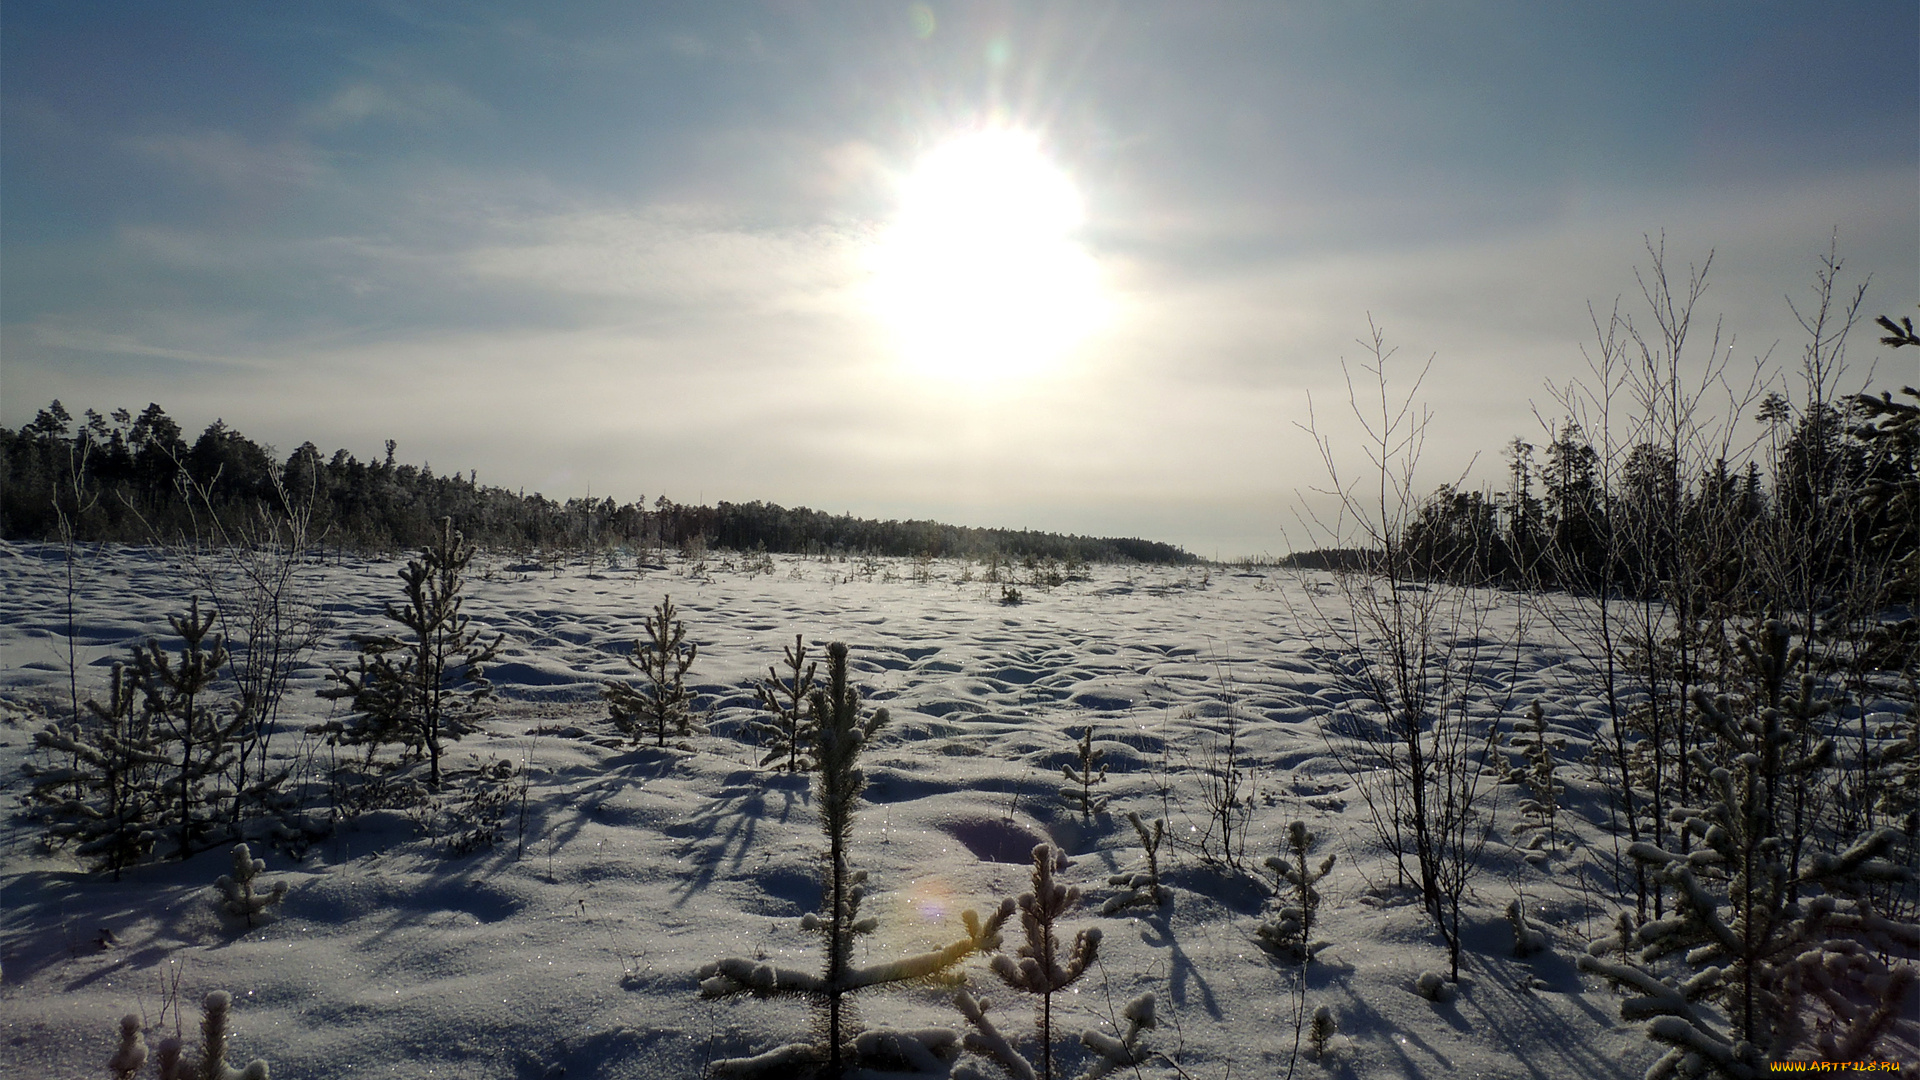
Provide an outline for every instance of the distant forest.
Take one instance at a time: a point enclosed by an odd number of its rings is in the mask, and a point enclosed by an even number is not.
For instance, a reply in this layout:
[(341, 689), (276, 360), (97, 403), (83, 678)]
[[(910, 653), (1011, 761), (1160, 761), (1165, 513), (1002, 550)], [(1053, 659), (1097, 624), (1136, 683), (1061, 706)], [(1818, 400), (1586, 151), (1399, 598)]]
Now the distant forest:
[(1196, 557), (1174, 545), (1131, 538), (1097, 538), (1032, 531), (953, 526), (930, 521), (876, 521), (760, 502), (689, 507), (659, 496), (653, 503), (573, 498), (562, 501), (479, 484), (475, 473), (436, 474), (431, 467), (397, 463), (391, 438), (383, 461), (363, 462), (341, 448), (328, 457), (309, 441), (282, 459), (218, 419), (189, 444), (179, 425), (156, 403), (135, 414), (120, 408), (104, 416), (90, 408), (77, 421), (57, 399), (17, 431), (0, 428), (0, 534), (8, 539), (104, 541), (138, 543), (252, 534), (262, 515), (307, 514), (309, 541), (327, 547), (382, 551), (422, 546), (443, 517), (478, 544), (498, 549), (546, 551), (705, 545), (743, 551), (1034, 558), (1090, 562), (1193, 563)]

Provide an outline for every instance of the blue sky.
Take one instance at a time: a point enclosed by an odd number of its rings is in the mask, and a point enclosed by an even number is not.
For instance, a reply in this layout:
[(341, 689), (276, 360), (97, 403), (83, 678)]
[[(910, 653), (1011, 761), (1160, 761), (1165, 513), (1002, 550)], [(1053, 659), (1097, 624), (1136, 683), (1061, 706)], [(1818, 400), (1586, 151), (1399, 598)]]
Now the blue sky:
[[(76, 409), (162, 404), (192, 431), (219, 417), (286, 452), (303, 440), (373, 458), (390, 435), (405, 458), (548, 494), (774, 501), (870, 515), (1153, 537), (1225, 557), (1300, 545), (1295, 494), (1318, 483), (1312, 443), (1298, 430), (1310, 392), (1328, 424), (1370, 313), (1412, 362), (1434, 354), (1427, 476), (1442, 483), (1482, 452), (1476, 476), (1493, 481), (1506, 439), (1538, 436), (1545, 384), (1579, 373), (1589, 304), (1634, 297), (1645, 235), (1665, 232), (1668, 257), (1682, 266), (1716, 252), (1706, 311), (1724, 317), (1736, 362), (1792, 367), (1801, 341), (1783, 297), (1803, 292), (1836, 229), (1849, 280), (1870, 278), (1869, 311), (1907, 312), (1920, 294), (1920, 17), (1912, 3), (1252, 3), (922, 4), (900, 3), (13, 3), (0, 14), (0, 419), (16, 427), (54, 396)], [(1081, 200), (1068, 240), (1095, 270), (1105, 316), (1047, 363), (970, 379), (906, 364), (868, 282), (923, 155), (983, 127), (1026, 133)], [(1861, 334), (1852, 374), (1889, 386), (1915, 377)]]

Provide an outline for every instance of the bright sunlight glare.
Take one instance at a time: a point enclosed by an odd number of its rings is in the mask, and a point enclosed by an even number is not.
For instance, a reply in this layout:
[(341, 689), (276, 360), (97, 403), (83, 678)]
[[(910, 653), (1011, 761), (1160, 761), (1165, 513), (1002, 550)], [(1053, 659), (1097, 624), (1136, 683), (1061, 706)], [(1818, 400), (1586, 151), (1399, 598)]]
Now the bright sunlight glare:
[(903, 184), (900, 214), (876, 251), (873, 301), (880, 317), (892, 331), (905, 362), (921, 373), (955, 381), (991, 380), (1046, 369), (1097, 326), (1105, 312), (1094, 261), (1071, 237), (1082, 220), (1081, 199), (1068, 178), (1045, 157), (1036, 137), (1013, 131), (983, 131), (955, 138), (925, 155)]

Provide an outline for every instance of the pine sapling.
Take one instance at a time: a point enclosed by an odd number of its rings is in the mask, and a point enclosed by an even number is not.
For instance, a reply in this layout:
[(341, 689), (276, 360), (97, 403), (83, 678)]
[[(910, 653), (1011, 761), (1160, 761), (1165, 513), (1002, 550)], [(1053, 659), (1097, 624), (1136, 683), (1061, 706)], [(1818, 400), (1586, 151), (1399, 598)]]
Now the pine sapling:
[(371, 754), (381, 744), (398, 743), (429, 760), (429, 790), (441, 790), (443, 739), (458, 739), (476, 730), (479, 710), (492, 691), (482, 669), (496, 657), (504, 634), (487, 643), (462, 612), (465, 573), (477, 550), (445, 518), (439, 536), (399, 573), (405, 588), (405, 606), (386, 605), (385, 616), (405, 629), (406, 634), (353, 635), (361, 653), (353, 671), (334, 665), (328, 678), (339, 685), (321, 692), (322, 698), (348, 700), (356, 715), (348, 720), (320, 726), (334, 744), (367, 745)]
[(812, 722), (807, 713), (808, 698), (812, 690), (818, 662), (808, 661), (804, 635), (796, 634), (794, 645), (784, 650), (789, 676), (783, 679), (774, 667), (768, 667), (769, 677), (756, 686), (757, 697), (770, 718), (751, 721), (751, 728), (760, 738), (767, 752), (759, 764), (780, 766), (783, 757), (786, 771), (796, 772), (812, 768), (813, 762), (808, 752), (814, 735)]
[(1161, 884), (1157, 853), (1164, 838), (1165, 819), (1156, 819), (1150, 831), (1137, 812), (1129, 811), (1126, 818), (1136, 831), (1144, 853), (1144, 865), (1140, 868), (1112, 876), (1108, 880), (1108, 884), (1123, 887), (1126, 891), (1110, 898), (1102, 905), (1101, 914), (1110, 916), (1135, 907), (1162, 907), (1170, 898), (1170, 892)]
[(142, 706), (142, 695), (133, 668), (116, 662), (112, 670), (109, 704), (89, 699), (84, 705), (93, 715), (93, 723), (52, 724), (35, 734), (35, 745), (64, 759), (60, 765), (44, 766), (30, 762), (22, 767), (31, 784), (26, 800), (30, 817), (46, 822), (48, 841), (76, 841), (75, 853), (84, 858), (95, 858), (118, 879), (122, 870), (149, 854), (157, 842), (163, 814), (160, 773), (171, 761), (152, 721), (152, 712)]
[(1130, 1001), (1121, 1014), (1127, 1030), (1117, 1038), (1098, 1031), (1083, 1032), (1081, 1043), (1096, 1056), (1081, 1080), (1097, 1080), (1123, 1068), (1135, 1067), (1147, 1062), (1152, 1052), (1145, 1039), (1145, 1032), (1155, 1027), (1155, 996), (1149, 992)]
[(1036, 1031), (1040, 1047), (1039, 1073), (985, 1018), (986, 1006), (962, 991), (954, 1003), (976, 1028), (964, 1038), (965, 1048), (990, 1057), (1017, 1077), (1053, 1080), (1053, 995), (1077, 982), (1096, 957), (1102, 934), (1098, 927), (1082, 929), (1068, 948), (1057, 937), (1058, 921), (1080, 903), (1080, 889), (1055, 882), (1054, 873), (1068, 865), (1065, 857), (1049, 844), (1040, 844), (1033, 849), (1032, 889), (1016, 899), (1024, 942), (1017, 950), (1017, 956), (1000, 953), (991, 961), (991, 969), (1009, 988), (1038, 997)]
[(265, 861), (253, 858), (247, 844), (239, 843), (232, 849), (233, 869), (232, 874), (219, 876), (215, 884), (223, 895), (222, 910), (230, 916), (244, 919), (249, 928), (254, 927), (256, 917), (264, 913), (267, 908), (283, 900), (289, 888), (284, 880), (276, 882), (264, 892), (256, 891), (255, 881), (265, 869)]
[(627, 662), (642, 673), (644, 681), (635, 685), (613, 679), (605, 684), (604, 691), (613, 724), (636, 745), (647, 733), (655, 736), (657, 746), (664, 747), (669, 731), (684, 738), (694, 730), (690, 695), (683, 679), (699, 653), (697, 645), (685, 640), (687, 629), (667, 596), (643, 622), (649, 640), (637, 640)]
[[(231, 995), (224, 991), (212, 991), (203, 999), (200, 1054), (189, 1054), (183, 1040), (177, 1036), (166, 1037), (157, 1044), (154, 1055), (158, 1080), (270, 1080), (269, 1064), (257, 1058), (243, 1068), (235, 1068), (226, 1061), (227, 1043), (230, 1032)], [(132, 1080), (147, 1059), (147, 1050), (140, 1029), (140, 1017), (130, 1014), (121, 1019), (121, 1046), (108, 1063), (108, 1068), (118, 1080)]]
[(1108, 777), (1108, 768), (1102, 761), (1105, 751), (1093, 747), (1094, 727), (1089, 723), (1082, 739), (1076, 744), (1077, 770), (1074, 764), (1063, 764), (1063, 776), (1070, 783), (1059, 790), (1068, 805), (1080, 811), (1084, 819), (1089, 820), (1096, 814), (1104, 814), (1110, 797), (1093, 795), (1094, 785), (1105, 782)]
[(215, 804), (232, 794), (209, 787), (224, 776), (237, 752), (236, 741), (247, 720), (240, 709), (216, 708), (206, 699), (228, 657), (222, 638), (210, 635), (218, 614), (210, 609), (203, 617), (196, 596), (185, 616), (168, 616), (169, 625), (184, 642), (177, 661), (154, 639), (135, 650), (137, 677), (169, 750), (166, 787), (170, 823), (177, 831), (177, 856), (184, 860), (197, 850), (197, 844), (216, 822)]
[(876, 919), (859, 915), (867, 890), (867, 873), (851, 869), (848, 852), (854, 815), (865, 781), (857, 756), (890, 718), (884, 708), (862, 719), (857, 692), (848, 684), (847, 646), (836, 641), (828, 646), (828, 686), (813, 688), (809, 702), (816, 731), (816, 795), (828, 848), (823, 869), (823, 911), (803, 916), (801, 929), (822, 936), (827, 954), (823, 972), (817, 973), (777, 967), (751, 958), (726, 958), (703, 966), (696, 973), (703, 998), (749, 993), (757, 997), (794, 996), (810, 999), (819, 1009), (822, 1041), (788, 1044), (749, 1058), (718, 1060), (711, 1065), (717, 1075), (749, 1077), (840, 1077), (849, 1069), (865, 1065), (907, 1067), (927, 1071), (936, 1062), (942, 1070), (956, 1049), (954, 1033), (944, 1028), (913, 1032), (868, 1031), (854, 1036), (848, 996), (861, 989), (933, 977), (947, 972), (974, 952), (998, 949), (1001, 929), (1015, 908), (1010, 900), (984, 922), (974, 910), (961, 913), (966, 936), (939, 950), (864, 966), (855, 964), (854, 939), (876, 930)]
[(1315, 885), (1327, 876), (1335, 862), (1335, 856), (1329, 853), (1316, 868), (1309, 866), (1308, 854), (1317, 840), (1302, 821), (1293, 821), (1288, 830), (1289, 857), (1269, 856), (1264, 864), (1275, 874), (1275, 894), (1284, 900), (1275, 918), (1261, 924), (1254, 933), (1263, 947), (1294, 962), (1305, 964), (1330, 943), (1311, 939), (1321, 897)]
[[(1756, 1077), (1810, 1041), (1823, 1056), (1843, 1050), (1854, 1060), (1868, 1058), (1915, 981), (1914, 958), (1920, 951), (1920, 925), (1876, 908), (1877, 887), (1913, 881), (1913, 870), (1886, 858), (1900, 838), (1892, 829), (1876, 830), (1840, 853), (1810, 849), (1791, 871), (1798, 804), (1790, 792), (1819, 783), (1834, 754), (1831, 739), (1804, 744), (1788, 723), (1818, 715), (1824, 704), (1812, 701), (1812, 680), (1803, 680), (1798, 700), (1782, 691), (1784, 626), (1768, 626), (1763, 647), (1742, 649), (1762, 691), (1744, 704), (1698, 692), (1694, 700), (1725, 761), (1717, 764), (1703, 748), (1693, 754), (1714, 798), (1704, 806), (1675, 808), (1674, 817), (1691, 849), (1679, 852), (1645, 841), (1630, 845), (1628, 855), (1675, 893), (1677, 903), (1670, 915), (1637, 925), (1624, 911), (1615, 933), (1593, 941), (1578, 966), (1638, 994), (1622, 1003), (1623, 1018), (1647, 1020), (1646, 1035), (1668, 1049), (1647, 1072), (1654, 1077), (1706, 1066), (1727, 1077)], [(1662, 958), (1677, 955), (1696, 971), (1682, 981), (1654, 967)], [(1717, 1004), (1724, 1023), (1702, 1007)]]
[(1554, 751), (1566, 749), (1565, 737), (1550, 736), (1541, 702), (1535, 701), (1528, 710), (1529, 730), (1511, 735), (1507, 746), (1522, 751), (1526, 764), (1508, 772), (1502, 783), (1523, 784), (1531, 795), (1520, 802), (1519, 809), (1525, 819), (1512, 826), (1510, 831), (1519, 846), (1528, 851), (1530, 861), (1540, 861), (1557, 848), (1557, 816), (1560, 796), (1566, 785), (1557, 779)]

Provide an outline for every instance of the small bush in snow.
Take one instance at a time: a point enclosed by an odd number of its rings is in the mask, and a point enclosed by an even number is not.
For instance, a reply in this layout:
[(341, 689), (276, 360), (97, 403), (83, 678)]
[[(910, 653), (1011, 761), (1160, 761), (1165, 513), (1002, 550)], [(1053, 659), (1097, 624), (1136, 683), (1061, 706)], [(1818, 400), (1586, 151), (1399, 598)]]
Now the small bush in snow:
[(1143, 849), (1144, 865), (1138, 869), (1111, 876), (1108, 884), (1124, 887), (1127, 891), (1110, 898), (1102, 905), (1101, 914), (1110, 916), (1134, 907), (1162, 907), (1170, 898), (1170, 892), (1161, 884), (1157, 853), (1164, 838), (1165, 819), (1156, 819), (1150, 831), (1137, 812), (1129, 811), (1126, 817), (1135, 830)]
[(1528, 710), (1529, 728), (1509, 736), (1508, 746), (1521, 751), (1526, 764), (1508, 772), (1502, 783), (1524, 785), (1530, 795), (1520, 802), (1519, 809), (1524, 819), (1510, 828), (1517, 844), (1526, 850), (1530, 861), (1539, 861), (1558, 846), (1557, 821), (1560, 794), (1565, 791), (1565, 784), (1556, 778), (1557, 763), (1553, 751), (1566, 749), (1566, 738), (1549, 735), (1543, 707), (1536, 700)]
[(1454, 987), (1448, 982), (1446, 976), (1436, 971), (1429, 970), (1421, 973), (1415, 981), (1414, 988), (1419, 995), (1433, 1002), (1443, 1004), (1452, 1001), (1455, 993)]
[(1514, 940), (1513, 952), (1516, 957), (1524, 958), (1547, 951), (1548, 945), (1545, 933), (1528, 922), (1521, 901), (1517, 898), (1509, 903), (1505, 913), (1513, 932)]
[(1061, 797), (1086, 819), (1105, 812), (1109, 797), (1093, 795), (1094, 786), (1107, 780), (1108, 768), (1102, 761), (1105, 752), (1093, 747), (1093, 726), (1089, 723), (1082, 738), (1076, 745), (1077, 770), (1074, 763), (1062, 765), (1063, 774), (1069, 785), (1060, 788)]
[[(1807, 721), (1832, 705), (1814, 698), (1814, 678), (1804, 674), (1796, 693), (1786, 692), (1786, 674), (1793, 664), (1783, 624), (1769, 621), (1759, 635), (1738, 642), (1759, 689), (1746, 704), (1698, 693), (1694, 699), (1725, 763), (1698, 749), (1694, 761), (1707, 776), (1713, 802), (1672, 812), (1692, 850), (1677, 852), (1646, 841), (1630, 845), (1627, 854), (1676, 894), (1673, 913), (1637, 926), (1624, 911), (1615, 932), (1591, 943), (1579, 966), (1639, 995), (1622, 1003), (1622, 1018), (1647, 1020), (1646, 1035), (1668, 1049), (1645, 1074), (1650, 1078), (1711, 1071), (1736, 1080), (1760, 1077), (1768, 1063), (1808, 1047), (1824, 1059), (1868, 1059), (1914, 991), (1920, 924), (1876, 908), (1875, 888), (1888, 882), (1911, 882), (1914, 871), (1885, 858), (1901, 838), (1891, 829), (1879, 829), (1841, 853), (1806, 849), (1796, 874), (1791, 868), (1797, 821), (1794, 792), (1817, 782), (1834, 755), (1833, 741), (1803, 739)], [(1683, 979), (1656, 966), (1667, 956), (1680, 956), (1695, 972)], [(1722, 1022), (1705, 1005), (1719, 1006)]]
[(483, 674), (483, 666), (494, 659), (504, 636), (485, 643), (462, 611), (465, 573), (477, 550), (445, 518), (435, 539), (398, 574), (405, 586), (405, 605), (386, 605), (385, 616), (405, 629), (406, 634), (357, 634), (352, 637), (361, 651), (353, 670), (334, 665), (328, 677), (337, 686), (320, 692), (323, 698), (348, 701), (355, 714), (345, 720), (327, 723), (319, 728), (335, 745), (367, 745), (369, 760), (381, 744), (401, 744), (411, 756), (425, 755), (429, 762), (429, 789), (437, 793), (441, 787), (443, 740), (456, 739), (477, 730), (478, 711), (493, 689)]
[[(190, 1054), (182, 1039), (176, 1036), (163, 1039), (156, 1046), (153, 1055), (158, 1080), (270, 1080), (269, 1065), (265, 1060), (256, 1059), (243, 1068), (232, 1067), (226, 1059), (232, 996), (225, 991), (212, 991), (203, 1000), (202, 1040), (200, 1054)], [(118, 1080), (135, 1080), (149, 1056), (138, 1015), (128, 1014), (120, 1022), (121, 1045), (107, 1063), (110, 1074)]]
[(283, 900), (289, 889), (285, 881), (276, 882), (264, 891), (256, 890), (256, 881), (265, 868), (265, 862), (252, 856), (247, 844), (239, 843), (232, 850), (233, 869), (231, 874), (220, 876), (214, 883), (223, 896), (221, 908), (227, 915), (244, 920), (249, 928), (253, 927), (257, 918), (269, 907)]
[(1337, 1023), (1328, 1006), (1323, 1005), (1316, 1008), (1309, 1027), (1309, 1043), (1312, 1056), (1317, 1059), (1326, 1056), (1330, 1049), (1332, 1041), (1338, 1030)]
[(1335, 862), (1335, 856), (1329, 853), (1315, 869), (1308, 864), (1308, 854), (1317, 839), (1300, 820), (1289, 825), (1288, 842), (1290, 857), (1270, 856), (1264, 863), (1275, 874), (1276, 894), (1286, 898), (1276, 918), (1261, 924), (1254, 933), (1262, 947), (1295, 962), (1306, 964), (1329, 943), (1312, 941), (1311, 936), (1321, 899), (1315, 884), (1326, 877)]
[(75, 853), (113, 872), (115, 876), (150, 853), (158, 840), (165, 809), (158, 773), (168, 760), (163, 741), (142, 701), (135, 671), (122, 663), (113, 665), (110, 703), (104, 706), (91, 699), (85, 703), (93, 721), (50, 725), (35, 734), (35, 746), (54, 755), (55, 765), (26, 764), (23, 769), (31, 784), (26, 798), (28, 816), (45, 823), (49, 842), (76, 841)]

